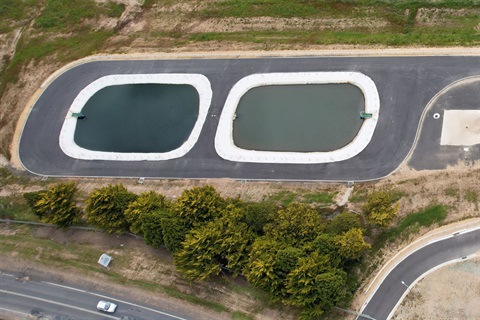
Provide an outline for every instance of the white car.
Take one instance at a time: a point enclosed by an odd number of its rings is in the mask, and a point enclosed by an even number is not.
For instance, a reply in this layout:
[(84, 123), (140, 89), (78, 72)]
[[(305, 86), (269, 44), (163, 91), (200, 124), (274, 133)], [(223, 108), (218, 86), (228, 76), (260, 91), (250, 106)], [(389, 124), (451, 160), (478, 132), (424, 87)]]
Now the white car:
[(117, 307), (118, 306), (114, 303), (102, 300), (98, 302), (97, 307), (98, 310), (110, 313), (114, 313)]

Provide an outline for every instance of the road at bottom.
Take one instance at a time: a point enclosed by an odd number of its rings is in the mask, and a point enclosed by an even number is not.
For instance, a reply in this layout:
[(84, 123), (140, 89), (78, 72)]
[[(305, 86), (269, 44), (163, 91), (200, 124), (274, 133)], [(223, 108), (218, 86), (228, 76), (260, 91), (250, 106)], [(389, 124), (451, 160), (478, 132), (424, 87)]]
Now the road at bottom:
[[(153, 319), (164, 320), (188, 320), (178, 315), (175, 315), (146, 306), (138, 304), (132, 301), (127, 301), (123, 298), (119, 298), (100, 292), (92, 292), (81, 289), (54, 283), (39, 281), (32, 281), (26, 277), (21, 277), (11, 274), (0, 272), (0, 314), (10, 314), (23, 319), (33, 315), (40, 319), (73, 320), (83, 320), (87, 319), (96, 320), (116, 319), (129, 320), (149, 320)], [(102, 312), (95, 309), (99, 300), (106, 300), (114, 303), (118, 305), (117, 310), (112, 314)]]
[(445, 239), (430, 244), (412, 253), (396, 266), (385, 278), (367, 304), (362, 310), (361, 315), (357, 319), (365, 320), (369, 319), (382, 320), (389, 319), (404, 294), (417, 279), (421, 277), (430, 270), (444, 263), (455, 260), (465, 258), (480, 252), (480, 228), (466, 233), (455, 233)]

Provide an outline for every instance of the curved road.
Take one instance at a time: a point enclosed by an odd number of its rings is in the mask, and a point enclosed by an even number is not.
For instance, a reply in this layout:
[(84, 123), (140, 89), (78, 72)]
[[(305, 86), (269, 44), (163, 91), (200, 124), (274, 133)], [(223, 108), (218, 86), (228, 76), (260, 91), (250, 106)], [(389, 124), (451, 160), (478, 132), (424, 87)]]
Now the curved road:
[(480, 252), (480, 229), (475, 230), (463, 233), (454, 233), (447, 238), (430, 244), (414, 252), (398, 264), (387, 276), (377, 289), (369, 301), (362, 309), (357, 319), (367, 320), (368, 319), (384, 320), (389, 318), (407, 290), (409, 290), (408, 286), (415, 284), (420, 277), (433, 268), (437, 266), (452, 260), (461, 259), (470, 255)]
[[(45, 90), (36, 102), (25, 125), (19, 148), (19, 156), (25, 168), (34, 173), (47, 176), (90, 176), (168, 178), (211, 178), (300, 180), (345, 181), (361, 181), (381, 178), (391, 173), (402, 163), (412, 147), (423, 111), (434, 96), (455, 81), (480, 74), (480, 56), (434, 56), (430, 57), (313, 57), (291, 58), (225, 59), (141, 60), (88, 62), (75, 67), (58, 76)], [(306, 72), (311, 71), (358, 71), (370, 77), (375, 83), (379, 93), (381, 106), (379, 120), (370, 144), (356, 156), (350, 159), (334, 163), (312, 164), (278, 164), (242, 163), (224, 160), (218, 156), (214, 148), (214, 140), (219, 118), (227, 96), (233, 85), (245, 76), (257, 73), (282, 72)], [(205, 75), (210, 80), (213, 96), (207, 118), (197, 143), (186, 155), (178, 159), (159, 161), (105, 161), (79, 160), (68, 157), (60, 149), (58, 140), (61, 127), (69, 107), (79, 92), (89, 84), (100, 77), (113, 74), (141, 74), (145, 73), (197, 73)], [(430, 154), (430, 150), (418, 149), (418, 155), (421, 159), (423, 154)], [(461, 105), (462, 109), (479, 108), (475, 106)]]
[[(38, 316), (42, 316), (46, 319), (69, 320), (79, 319), (77, 320), (89, 319), (93, 320), (116, 319), (143, 320), (159, 319), (160, 320), (186, 320), (185, 318), (165, 312), (157, 310), (151, 307), (141, 305), (108, 295), (104, 293), (87, 291), (62, 285), (46, 282), (31, 281), (26, 278), (18, 278), (13, 275), (0, 272), (0, 314), (9, 313), (24, 318), (28, 315)], [(96, 310), (96, 305), (98, 301), (104, 299), (115, 303), (119, 306), (114, 314), (107, 314)]]

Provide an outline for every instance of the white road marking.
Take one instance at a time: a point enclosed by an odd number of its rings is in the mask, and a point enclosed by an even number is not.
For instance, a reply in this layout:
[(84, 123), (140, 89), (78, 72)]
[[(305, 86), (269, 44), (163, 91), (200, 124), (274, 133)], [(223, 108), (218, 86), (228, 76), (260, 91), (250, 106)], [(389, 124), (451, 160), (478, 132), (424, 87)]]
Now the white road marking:
[(53, 283), (47, 282), (42, 281), (42, 283), (63, 288), (85, 293), (103, 298), (110, 300), (116, 301), (136, 307), (151, 311), (160, 314), (176, 319), (181, 320), (188, 320), (184, 318), (183, 318), (167, 313), (150, 308), (140, 305), (118, 299), (116, 298), (103, 295), (94, 293), (87, 291), (67, 286), (57, 284)]
[[(6, 290), (0, 290), (1, 293), (3, 293), (21, 297), (28, 298), (34, 300), (40, 301), (73, 309), (84, 312), (92, 314), (99, 316), (99, 315), (98, 311), (93, 311), (86, 309), (66, 304), (50, 300), (37, 297), (19, 293), (13, 292)], [(112, 319), (119, 320), (120, 318), (112, 316), (106, 314), (102, 314), (103, 317)]]
[(16, 310), (9, 309), (1, 307), (0, 306), (0, 310), (2, 310), (13, 313), (22, 315), (23, 316), (30, 316), (30, 314), (21, 312)]
[(12, 277), (16, 277), (16, 276), (11, 274), (0, 272), (0, 275), (4, 276), (2, 275)]

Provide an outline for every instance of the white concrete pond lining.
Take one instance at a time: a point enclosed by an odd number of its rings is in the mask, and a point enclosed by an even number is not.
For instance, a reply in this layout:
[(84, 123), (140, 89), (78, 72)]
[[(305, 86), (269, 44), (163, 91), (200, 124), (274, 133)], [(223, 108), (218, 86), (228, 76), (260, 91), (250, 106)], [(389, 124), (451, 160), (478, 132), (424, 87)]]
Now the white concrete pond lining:
[[(148, 160), (152, 161), (165, 160), (177, 158), (184, 156), (188, 151), (192, 149), (198, 139), (210, 106), (212, 97), (212, 89), (209, 81), (204, 75), (198, 74), (130, 74), (126, 75), (111, 75), (102, 77), (96, 80), (83, 89), (76, 97), (67, 113), (65, 120), (60, 133), (59, 142), (61, 150), (68, 156), (76, 159), (91, 160), (130, 161), (137, 161)], [(81, 112), (87, 101), (97, 92), (105, 87), (125, 84), (183, 84), (192, 85), (197, 91), (199, 95), (199, 112), (197, 120), (187, 141), (178, 148), (168, 152), (158, 153), (129, 153), (107, 152), (88, 150), (77, 145), (74, 141), (74, 135), (78, 118), (72, 117), (72, 113), (77, 113)]]
[[(233, 86), (228, 96), (221, 115), (215, 138), (215, 148), (220, 157), (227, 160), (241, 162), (266, 163), (295, 163), (299, 164), (337, 162), (351, 158), (361, 152), (369, 143), (373, 135), (378, 120), (380, 105), (378, 92), (374, 82), (364, 74), (357, 72), (300, 72), (296, 73), (275, 73), (255, 74), (243, 78)], [(192, 149), (198, 139), (209, 109), (212, 97), (212, 90), (209, 80), (201, 74), (129, 74), (127, 75), (111, 75), (100, 78), (85, 87), (76, 97), (67, 113), (60, 134), (59, 141), (60, 147), (65, 154), (73, 158), (87, 160), (138, 161), (146, 160), (155, 161), (172, 159), (184, 156), (188, 151)], [(370, 118), (365, 120), (354, 140), (344, 147), (330, 152), (281, 152), (248, 150), (239, 148), (234, 144), (233, 135), (233, 123), (235, 112), (241, 97), (249, 90), (255, 87), (271, 85), (320, 84), (330, 84), (333, 83), (346, 83), (354, 85), (361, 89), (365, 98), (365, 112), (374, 115)], [(98, 91), (108, 86), (124, 84), (185, 84), (192, 85), (197, 91), (199, 95), (199, 115), (192, 131), (187, 141), (178, 148), (169, 152), (159, 153), (128, 153), (106, 152), (90, 150), (78, 146), (74, 141), (74, 136), (77, 120), (71, 113), (80, 113), (87, 101)]]
[[(277, 163), (308, 164), (334, 162), (345, 160), (353, 157), (361, 152), (368, 144), (372, 137), (379, 117), (380, 103), (378, 92), (375, 83), (367, 76), (358, 72), (299, 72), (297, 73), (274, 73), (256, 74), (244, 77), (233, 86), (228, 96), (220, 118), (215, 138), (215, 149), (219, 156), (227, 160), (239, 162), (264, 163)], [(372, 118), (365, 119), (356, 137), (347, 145), (337, 150), (326, 152), (281, 152), (248, 150), (237, 147), (233, 139), (233, 123), (237, 107), (242, 96), (251, 89), (260, 86), (283, 85), (316, 84), (331, 84), (334, 83), (345, 83), (354, 85), (360, 88), (365, 98), (365, 113), (372, 113)]]

